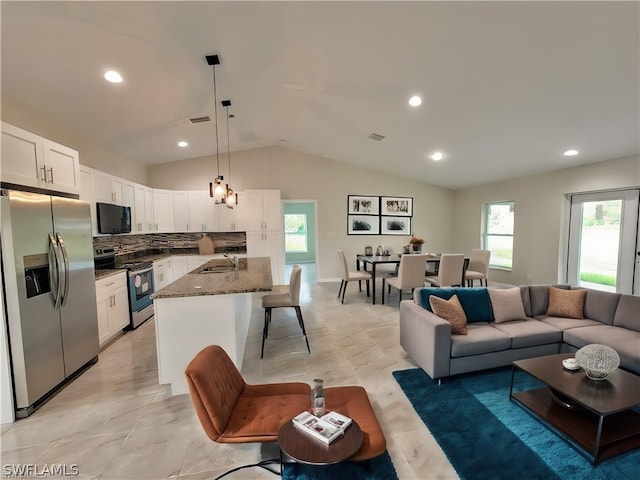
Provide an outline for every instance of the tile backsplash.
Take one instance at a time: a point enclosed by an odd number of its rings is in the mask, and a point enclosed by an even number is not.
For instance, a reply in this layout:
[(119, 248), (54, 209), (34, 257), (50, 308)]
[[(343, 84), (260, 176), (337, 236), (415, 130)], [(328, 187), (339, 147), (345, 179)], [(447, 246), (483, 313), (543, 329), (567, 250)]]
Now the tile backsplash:
[(127, 235), (117, 235), (99, 236), (93, 238), (94, 248), (114, 248), (116, 255), (133, 254), (150, 250), (159, 251), (191, 250), (198, 254), (198, 241), (206, 235), (210, 237), (213, 242), (216, 254), (231, 250), (235, 253), (246, 253), (246, 232), (211, 232), (209, 233), (162, 233)]

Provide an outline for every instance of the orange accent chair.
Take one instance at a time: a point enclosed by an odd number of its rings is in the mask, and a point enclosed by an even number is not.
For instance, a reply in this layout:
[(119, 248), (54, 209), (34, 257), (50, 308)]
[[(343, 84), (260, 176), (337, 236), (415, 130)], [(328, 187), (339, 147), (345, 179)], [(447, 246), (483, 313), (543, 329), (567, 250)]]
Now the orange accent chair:
[(311, 403), (310, 388), (309, 384), (298, 382), (250, 385), (246, 383), (240, 373), (227, 354), (220, 346), (212, 345), (206, 347), (197, 354), (187, 367), (185, 372), (193, 403), (200, 422), (206, 434), (213, 442), (226, 443), (275, 442), (281, 426), (301, 412), (310, 408)]

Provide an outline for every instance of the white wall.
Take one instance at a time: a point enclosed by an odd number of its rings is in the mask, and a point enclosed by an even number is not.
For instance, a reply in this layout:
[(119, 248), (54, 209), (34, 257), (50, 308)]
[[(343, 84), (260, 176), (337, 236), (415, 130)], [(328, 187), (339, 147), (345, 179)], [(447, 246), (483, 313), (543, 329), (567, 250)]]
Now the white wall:
[[(409, 236), (363, 236), (347, 235), (347, 194), (362, 195), (407, 196), (413, 197), (414, 212), (412, 231), (425, 238), (427, 251), (451, 251), (453, 191), (448, 189), (349, 165), (341, 162), (280, 147), (274, 146), (232, 153), (230, 185), (236, 190), (253, 189), (281, 189), (283, 200), (313, 199), (317, 201), (318, 233), (318, 276), (319, 280), (336, 279), (340, 277), (336, 249), (343, 249), (349, 259), (355, 258), (356, 253), (364, 253), (364, 246), (383, 244), (394, 252), (401, 251), (402, 246), (408, 243)], [(204, 157), (195, 159), (152, 166), (148, 168), (149, 185), (155, 188), (180, 189), (208, 189), (208, 182), (217, 175), (215, 157)], [(221, 174), (228, 180), (226, 155), (221, 162)]]
[(611, 160), (578, 167), (569, 168), (549, 173), (523, 177), (456, 191), (454, 195), (454, 246), (458, 251), (467, 252), (480, 246), (482, 211), (484, 203), (498, 201), (515, 201), (515, 225), (513, 271), (490, 270), (490, 280), (502, 283), (514, 284), (537, 283), (552, 283), (559, 280), (558, 272), (563, 270), (560, 260), (564, 249), (566, 194), (629, 187), (640, 186), (640, 156)]
[(6, 122), (33, 133), (69, 147), (79, 152), (79, 160), (81, 164), (124, 178), (143, 184), (147, 184), (147, 171), (146, 166), (137, 164), (124, 157), (93, 142), (80, 132), (76, 131), (53, 118), (49, 117), (26, 105), (17, 102), (11, 98), (3, 96), (1, 108), (2, 121)]

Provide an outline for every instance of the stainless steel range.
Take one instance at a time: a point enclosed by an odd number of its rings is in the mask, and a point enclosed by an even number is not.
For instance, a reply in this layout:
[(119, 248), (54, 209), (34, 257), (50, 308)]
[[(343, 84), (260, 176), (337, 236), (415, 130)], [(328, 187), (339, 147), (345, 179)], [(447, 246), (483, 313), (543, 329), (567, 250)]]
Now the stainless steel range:
[(134, 329), (153, 316), (153, 301), (150, 296), (154, 293), (153, 270), (153, 262), (149, 260), (145, 260), (137, 261), (133, 259), (120, 263), (115, 261), (115, 251), (111, 248), (97, 249), (95, 255), (96, 268), (119, 268), (127, 270), (130, 313), (130, 324), (128, 329)]

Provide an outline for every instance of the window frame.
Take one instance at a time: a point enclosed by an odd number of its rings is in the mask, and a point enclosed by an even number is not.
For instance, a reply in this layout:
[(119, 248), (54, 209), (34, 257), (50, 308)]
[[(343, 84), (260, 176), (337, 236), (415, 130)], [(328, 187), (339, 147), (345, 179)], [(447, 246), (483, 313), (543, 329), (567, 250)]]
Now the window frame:
[[(501, 237), (506, 238), (511, 238), (511, 259), (509, 267), (503, 264), (496, 264), (492, 262), (495, 258), (503, 258), (492, 253), (489, 267), (495, 269), (509, 271), (513, 271), (513, 265), (515, 237), (515, 201), (512, 200), (508, 201), (503, 201), (487, 202), (483, 204), (482, 239), (482, 248), (485, 249), (492, 250), (489, 246), (489, 237), (497, 238)], [(489, 222), (491, 217), (490, 212), (492, 207), (501, 205), (508, 205), (513, 213), (513, 222), (511, 234), (505, 233), (489, 233)]]
[[(284, 216), (283, 228), (284, 232), (284, 240), (285, 254), (302, 254), (309, 253), (308, 223), (308, 215), (305, 213), (285, 213)], [(299, 216), (304, 217), (304, 232), (286, 232), (286, 218), (289, 216)], [(291, 251), (287, 250), (287, 236), (303, 237), (304, 241), (305, 249), (301, 250)]]

